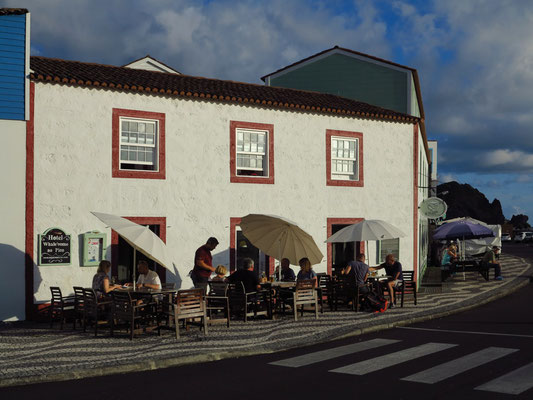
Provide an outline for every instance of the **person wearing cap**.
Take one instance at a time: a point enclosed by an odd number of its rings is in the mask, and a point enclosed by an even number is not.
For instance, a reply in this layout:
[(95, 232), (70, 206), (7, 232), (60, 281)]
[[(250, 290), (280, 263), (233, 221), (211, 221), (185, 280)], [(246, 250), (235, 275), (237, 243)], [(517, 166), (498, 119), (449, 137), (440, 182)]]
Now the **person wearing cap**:
[(194, 267), (191, 274), (191, 278), (195, 287), (195, 288), (199, 288), (206, 289), (209, 278), (215, 269), (212, 265), (212, 258), (211, 251), (215, 249), (219, 243), (215, 237), (210, 237), (204, 245), (197, 249), (195, 256), (194, 263)]
[(499, 261), (496, 256), (499, 254), (500, 248), (497, 246), (493, 246), (492, 249), (488, 250), (483, 257), (481, 264), (487, 268), (494, 268), (495, 272), (495, 276), (494, 279), (499, 281), (503, 280), (501, 273), (501, 266)]

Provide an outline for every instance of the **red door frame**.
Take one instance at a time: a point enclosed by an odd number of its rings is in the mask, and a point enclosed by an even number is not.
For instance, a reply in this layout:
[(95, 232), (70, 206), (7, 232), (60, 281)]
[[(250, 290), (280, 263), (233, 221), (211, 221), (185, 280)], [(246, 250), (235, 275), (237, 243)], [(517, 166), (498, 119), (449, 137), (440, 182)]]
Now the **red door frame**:
[[(159, 236), (162, 241), (166, 243), (166, 217), (122, 217), (124, 218), (138, 224), (143, 225), (159, 225)], [(119, 236), (116, 231), (112, 230), (111, 237), (112, 275), (118, 275), (118, 250)], [(166, 268), (158, 266), (156, 271), (158, 274), (162, 283), (166, 283)]]

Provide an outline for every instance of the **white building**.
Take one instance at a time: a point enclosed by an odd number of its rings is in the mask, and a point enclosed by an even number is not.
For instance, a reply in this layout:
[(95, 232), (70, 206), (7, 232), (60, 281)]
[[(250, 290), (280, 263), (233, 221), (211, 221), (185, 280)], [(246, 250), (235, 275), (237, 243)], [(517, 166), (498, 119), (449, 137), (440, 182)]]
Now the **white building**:
[[(163, 281), (176, 282), (179, 288), (192, 285), (187, 275), (193, 265), (194, 251), (212, 235), (221, 242), (214, 252), (214, 264), (223, 264), (233, 269), (240, 257), (254, 256), (261, 271), (272, 272), (274, 260), (257, 252), (238, 230), (239, 219), (250, 213), (276, 214), (291, 219), (314, 237), (325, 257), (314, 269), (330, 273), (359, 251), (367, 252), (369, 265), (378, 264), (389, 251), (396, 252), (405, 270), (413, 270), (418, 278), (425, 263), (421, 249), (426, 241), (417, 207), (427, 194), (421, 183), (428, 168), (425, 137), (420, 130), (420, 118), (329, 94), (185, 76), (171, 71), (162, 72), (36, 57), (32, 57), (28, 126), (23, 129), (25, 154), (12, 154), (18, 160), (3, 179), (18, 190), (1, 211), (1, 217), (18, 236), (11, 240), (19, 253), (10, 268), (24, 272), (24, 278), (13, 282), (12, 290), (26, 297), (13, 297), (10, 291), (1, 291), (2, 319), (26, 318), (20, 311), (12, 316), (6, 311), (27, 306), (26, 313), (50, 301), (50, 286), (60, 286), (67, 295), (74, 286), (90, 286), (98, 260), (92, 261), (89, 253), (101, 244), (106, 258), (113, 261), (112, 275), (125, 280), (131, 273), (132, 248), (89, 212), (98, 211), (120, 215), (149, 226), (168, 244), (176, 267), (172, 272), (156, 268)], [(353, 245), (325, 245), (324, 240), (342, 226), (364, 219), (385, 219), (407, 234), (400, 240)], [(46, 252), (60, 241), (66, 250), (59, 258)], [(96, 232), (96, 243), (91, 249), (84, 234)], [(22, 151), (18, 142), (12, 151)], [(156, 64), (144, 58), (142, 63)], [(18, 135), (12, 127), (9, 134)]]

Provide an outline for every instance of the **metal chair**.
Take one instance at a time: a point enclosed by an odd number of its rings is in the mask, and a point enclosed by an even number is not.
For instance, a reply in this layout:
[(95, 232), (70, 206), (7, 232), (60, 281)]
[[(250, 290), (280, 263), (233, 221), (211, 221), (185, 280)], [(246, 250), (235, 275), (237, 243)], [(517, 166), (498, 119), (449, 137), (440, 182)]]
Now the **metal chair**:
[(99, 300), (95, 291), (91, 288), (83, 288), (84, 310), (83, 329), (84, 333), (88, 324), (93, 323), (94, 325), (94, 335), (97, 336), (98, 330), (98, 326), (104, 324), (111, 327), (110, 310), (110, 306), (112, 302), (108, 300)]
[(402, 297), (400, 305), (402, 308), (404, 304), (404, 297), (406, 293), (413, 296), (415, 307), (417, 304), (417, 288), (416, 281), (413, 280), (413, 271), (408, 271), (406, 272), (402, 272), (403, 278), (402, 283), (398, 287), (394, 288), (395, 296), (395, 303), (398, 296)]
[(147, 315), (147, 309), (150, 309), (151, 305), (149, 304), (143, 304), (137, 305), (137, 301), (131, 298), (130, 292), (115, 291), (111, 291), (113, 302), (112, 300), (111, 313), (112, 317), (111, 322), (111, 336), (113, 336), (116, 325), (121, 321), (126, 322), (130, 335), (130, 340), (133, 340), (136, 325), (141, 325), (142, 322), (145, 322), (152, 317)]
[[(230, 315), (229, 298), (227, 293), (228, 289), (228, 284), (225, 282), (218, 282), (214, 281), (209, 283), (209, 291), (207, 296), (205, 297), (206, 301), (206, 309), (209, 322), (212, 323), (216, 320), (213, 316), (213, 313), (223, 312), (227, 322), (227, 327), (230, 328)], [(218, 320), (223, 320), (219, 318)]]
[(332, 302), (331, 287), (331, 276), (327, 274), (323, 273), (317, 274), (318, 284), (317, 288), (318, 296), (318, 300), (320, 304), (321, 313), (325, 312), (324, 311), (324, 300), (326, 300), (328, 304), (331, 312), (333, 308)]
[(59, 318), (60, 322), (60, 329), (63, 329), (66, 318), (72, 316), (74, 312), (74, 296), (62, 296), (61, 288), (57, 287), (50, 287), (51, 295), (52, 295), (51, 302), (49, 310), (50, 328), (52, 328), (54, 320), (55, 319)]
[(228, 284), (228, 293), (230, 309), (232, 315), (238, 315), (242, 314), (244, 322), (247, 322), (248, 318), (251, 317), (264, 316), (269, 317), (272, 315), (271, 310), (268, 291), (262, 291), (246, 292), (242, 282), (237, 282)]
[(84, 298), (83, 287), (75, 286), (73, 287), (74, 293), (74, 308), (73, 325), (73, 329), (76, 329), (76, 323), (78, 320), (83, 327), (84, 320)]

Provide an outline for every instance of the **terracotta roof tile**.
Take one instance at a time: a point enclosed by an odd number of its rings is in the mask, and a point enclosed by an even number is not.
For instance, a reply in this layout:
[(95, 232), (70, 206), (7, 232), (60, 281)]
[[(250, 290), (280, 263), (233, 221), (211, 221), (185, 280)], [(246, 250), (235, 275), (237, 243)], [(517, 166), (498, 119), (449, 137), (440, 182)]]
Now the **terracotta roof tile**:
[(372, 119), (382, 119), (412, 123), (419, 122), (419, 118), (349, 99), (329, 94), (245, 83), (142, 70), (98, 64), (31, 56), (31, 77), (34, 81), (55, 82), (85, 86), (92, 86), (103, 87), (109, 90), (126, 90), (185, 97), (197, 97), (229, 102), (261, 104), (271, 108), (293, 108), (331, 114), (344, 114), (362, 116)]
[(20, 15), (28, 13), (28, 10), (24, 8), (0, 8), (0, 15)]

